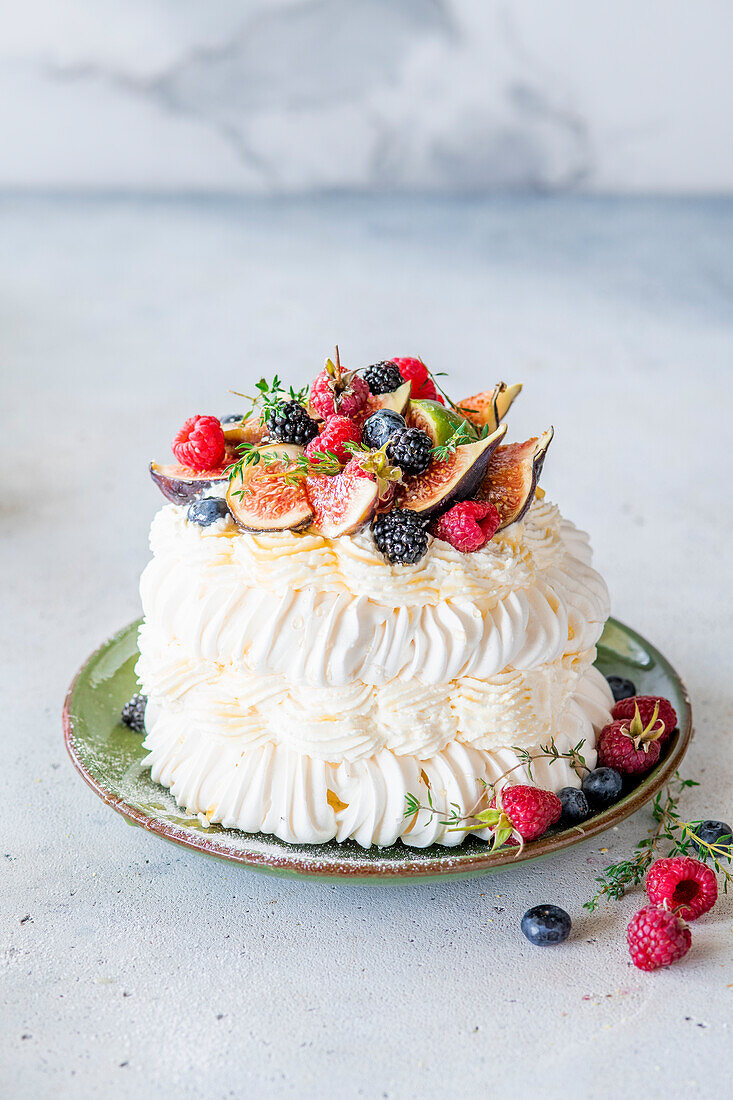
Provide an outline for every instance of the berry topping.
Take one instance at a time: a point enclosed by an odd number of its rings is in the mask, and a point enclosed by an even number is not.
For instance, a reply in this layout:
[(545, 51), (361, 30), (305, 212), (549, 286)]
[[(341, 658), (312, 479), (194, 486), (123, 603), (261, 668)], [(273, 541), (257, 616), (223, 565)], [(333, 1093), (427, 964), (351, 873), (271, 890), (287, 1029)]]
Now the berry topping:
[(428, 434), (417, 428), (403, 428), (391, 436), (387, 445), (387, 456), (391, 462), (400, 467), (405, 475), (416, 476), (424, 473), (430, 464), (432, 449), (432, 442)]
[(230, 512), (226, 500), (218, 497), (211, 497), (192, 502), (187, 511), (187, 520), (202, 527), (206, 527), (228, 516)]
[(412, 383), (411, 398), (434, 400), (444, 405), (443, 400), (430, 376), (428, 369), (422, 360), (408, 357), (406, 358), (395, 358), (390, 361), (397, 367), (403, 379)]
[(362, 429), (362, 443), (371, 449), (379, 449), (385, 445), (396, 432), (406, 428), (406, 423), (403, 416), (393, 410), (380, 410), (367, 418)]
[(537, 946), (549, 946), (563, 942), (568, 938), (571, 928), (571, 920), (567, 912), (555, 905), (549, 904), (542, 904), (530, 908), (524, 915), (521, 922), (521, 930), (529, 942)]
[(418, 514), (409, 510), (395, 509), (377, 517), (372, 527), (373, 536), (378, 549), (391, 564), (415, 564), (427, 553), (428, 539), (425, 523)]
[(506, 786), (500, 796), (500, 807), (509, 819), (515, 831), (526, 841), (536, 839), (545, 833), (549, 827), (558, 821), (562, 812), (562, 805), (557, 795), (552, 792), (528, 785)]
[(623, 677), (613, 676), (608, 676), (606, 679), (616, 702), (632, 697), (636, 694), (636, 687), (632, 681)]
[(177, 434), (172, 444), (172, 450), (177, 460), (181, 465), (197, 471), (208, 471), (220, 467), (225, 457), (225, 436), (220, 422), (217, 417), (197, 415), (187, 420)]
[(362, 378), (352, 372), (342, 372), (337, 349), (336, 362), (328, 359), (324, 370), (319, 373), (311, 387), (310, 402), (317, 415), (326, 420), (337, 414), (349, 417), (356, 416), (366, 406), (370, 393), (368, 383)]
[(378, 487), (374, 478), (370, 476), (358, 462), (350, 461), (342, 472), (334, 476), (311, 476), (306, 479), (306, 493), (313, 512), (313, 528), (325, 537), (334, 538), (354, 532), (371, 520), (375, 513), (378, 502)]
[(145, 728), (144, 718), (147, 701), (147, 697), (136, 692), (132, 697), (123, 707), (121, 713), (121, 721), (131, 729), (136, 732), (144, 732)]
[(664, 732), (664, 724), (658, 719), (658, 707), (654, 707), (648, 725), (643, 725), (638, 708), (631, 719), (620, 719), (609, 724), (602, 730), (598, 742), (598, 762), (600, 766), (613, 768), (623, 776), (641, 775), (650, 770), (658, 761), (661, 751), (661, 738)]
[(705, 845), (713, 845), (723, 850), (721, 858), (728, 858), (731, 852), (733, 837), (733, 831), (730, 825), (724, 822), (713, 820), (705, 820), (694, 828), (693, 833), (703, 843), (698, 843), (695, 839), (691, 841), (703, 857), (707, 858), (710, 854)]
[(494, 505), (488, 502), (464, 501), (454, 505), (432, 524), (431, 531), (434, 537), (448, 543), (460, 551), (467, 553), (477, 551), (492, 539), (501, 522), (500, 514)]
[(271, 438), (284, 443), (300, 446), (304, 446), (318, 434), (318, 425), (308, 414), (304, 406), (296, 401), (291, 400), (277, 406), (268, 419), (267, 426)]
[(593, 810), (600, 810), (604, 809), (616, 801), (620, 796), (623, 784), (621, 775), (614, 768), (601, 766), (587, 774), (582, 781), (582, 790)]
[(377, 395), (395, 391), (405, 380), (396, 365), (389, 361), (384, 361), (368, 367), (363, 372), (363, 377), (367, 384), (371, 393)]
[(562, 809), (560, 824), (568, 827), (584, 821), (590, 815), (590, 808), (585, 794), (580, 789), (573, 787), (566, 787), (557, 792), (561, 803)]
[(658, 707), (657, 717), (664, 724), (664, 729), (659, 739), (661, 746), (665, 743), (677, 725), (677, 714), (669, 701), (663, 697), (651, 696), (633, 696), (622, 700), (616, 703), (612, 710), (612, 718), (617, 719), (624, 719), (633, 718), (637, 707), (644, 727), (649, 724), (656, 707)]
[(305, 452), (307, 457), (312, 458), (318, 453), (332, 452), (342, 464), (348, 462), (351, 456), (344, 446), (348, 443), (357, 444), (361, 441), (361, 435), (358, 425), (352, 420), (345, 416), (337, 415), (330, 418), (322, 427), (320, 433), (309, 442)]
[(648, 971), (667, 966), (683, 957), (691, 947), (691, 934), (688, 926), (682, 918), (664, 909), (649, 905), (641, 909), (632, 919), (627, 928), (627, 942), (632, 961), (637, 968)]
[(651, 904), (674, 911), (684, 919), (690, 921), (709, 911), (716, 902), (718, 894), (717, 881), (714, 872), (703, 863), (690, 857), (659, 858), (652, 864), (646, 877), (646, 891)]
[(223, 425), (236, 424), (242, 421), (244, 417), (244, 413), (238, 413), (234, 414), (229, 414), (225, 416), (220, 418), (220, 423)]

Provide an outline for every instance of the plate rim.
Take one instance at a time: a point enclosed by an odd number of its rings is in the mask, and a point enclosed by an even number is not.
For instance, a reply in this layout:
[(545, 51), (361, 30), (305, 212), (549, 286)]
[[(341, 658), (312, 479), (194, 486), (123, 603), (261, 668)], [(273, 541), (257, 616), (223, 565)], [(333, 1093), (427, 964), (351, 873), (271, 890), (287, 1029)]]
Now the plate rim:
[[(276, 857), (268, 853), (244, 849), (224, 849), (215, 842), (220, 833), (191, 835), (182, 828), (129, 804), (92, 773), (82, 760), (75, 741), (74, 718), (71, 707), (79, 680), (95, 659), (142, 621), (138, 618), (116, 632), (94, 650), (79, 667), (65, 695), (62, 718), (65, 746), (74, 766), (87, 784), (102, 801), (122, 816), (129, 824), (140, 826), (166, 840), (198, 853), (263, 872), (313, 880), (343, 879), (363, 882), (401, 882), (469, 877), (548, 856), (593, 838), (631, 816), (653, 798), (668, 783), (678, 768), (694, 735), (689, 695), (682, 679), (663, 654), (637, 632), (619, 620), (610, 616), (608, 622), (646, 649), (658, 665), (677, 684), (684, 704), (683, 713), (679, 714), (678, 732), (664, 760), (625, 798), (592, 818), (588, 826), (577, 826), (527, 843), (521, 849), (461, 853), (461, 845), (445, 849), (445, 854), (416, 860), (406, 846), (396, 844), (381, 850), (385, 858), (319, 859), (317, 849), (321, 846), (313, 844), (314, 852), (305, 856), (296, 853), (296, 849), (272, 834), (260, 834), (269, 844), (282, 845), (282, 853)], [(386, 854), (404, 848), (404, 856)], [(303, 845), (297, 845), (297, 853), (302, 852)]]

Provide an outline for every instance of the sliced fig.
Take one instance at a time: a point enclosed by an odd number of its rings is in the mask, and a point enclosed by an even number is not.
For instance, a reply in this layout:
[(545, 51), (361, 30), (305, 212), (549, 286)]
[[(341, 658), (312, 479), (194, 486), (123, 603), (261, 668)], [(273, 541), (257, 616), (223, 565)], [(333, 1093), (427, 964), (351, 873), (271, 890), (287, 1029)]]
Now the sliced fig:
[(260, 461), (257, 465), (243, 466), (241, 476), (234, 476), (230, 482), (226, 499), (233, 517), (239, 526), (245, 530), (256, 532), (273, 532), (289, 530), (299, 530), (309, 525), (314, 515), (305, 492), (304, 478), (289, 480), (287, 475), (292, 475), (297, 458), (304, 453), (302, 448), (289, 444), (275, 443), (259, 447)]
[(466, 428), (472, 440), (477, 438), (478, 434), (473, 424), (464, 416), (449, 407), (445, 406), (434, 400), (422, 399), (411, 399), (406, 411), (405, 418), (409, 427), (415, 427), (424, 431), (431, 439), (434, 446), (442, 446), (462, 427)]
[(263, 417), (254, 413), (246, 418), (228, 422), (221, 422), (228, 450), (235, 450), (241, 443), (259, 444), (264, 439), (267, 430)]
[(393, 392), (376, 395), (371, 394), (368, 399), (367, 404), (360, 414), (360, 418), (363, 422), (371, 415), (380, 410), (390, 410), (400, 414), (404, 414), (410, 400), (411, 382), (406, 382)]
[(492, 456), (484, 479), (478, 494), (479, 499), (489, 501), (496, 506), (502, 518), (499, 531), (522, 519), (528, 510), (534, 498), (545, 457), (555, 430), (551, 428), (538, 438), (534, 437), (522, 443), (516, 443), (498, 448)]
[(306, 491), (313, 513), (312, 529), (328, 538), (335, 538), (358, 530), (372, 519), (376, 511), (379, 500), (377, 481), (345, 471), (335, 476), (307, 477), (306, 482)]
[(502, 425), (491, 435), (475, 442), (458, 446), (447, 458), (440, 460), (433, 457), (427, 471), (422, 475), (408, 478), (398, 487), (396, 497), (398, 506), (418, 512), (427, 517), (439, 514), (455, 503), (473, 496), (483, 481), (492, 455), (507, 432), (506, 425)]
[(151, 462), (149, 468), (152, 479), (166, 498), (173, 503), (181, 505), (188, 504), (205, 495), (216, 485), (222, 485), (227, 482), (226, 465), (214, 470), (201, 472), (176, 463), (164, 465)]
[(477, 427), (488, 426), (491, 432), (495, 431), (506, 415), (511, 405), (522, 389), (522, 383), (509, 386), (501, 382), (491, 391), (485, 391), (462, 400), (459, 404), (459, 408), (470, 421)]

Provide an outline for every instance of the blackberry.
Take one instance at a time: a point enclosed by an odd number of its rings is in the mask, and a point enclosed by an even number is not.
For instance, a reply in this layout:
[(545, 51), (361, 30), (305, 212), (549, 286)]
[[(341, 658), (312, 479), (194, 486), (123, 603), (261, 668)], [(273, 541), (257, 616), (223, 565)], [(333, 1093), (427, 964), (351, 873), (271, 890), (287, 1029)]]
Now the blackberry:
[(425, 521), (416, 513), (410, 510), (394, 509), (389, 512), (378, 516), (372, 527), (373, 536), (378, 549), (391, 564), (415, 564), (425, 555), (428, 545), (428, 538)]
[(121, 713), (121, 721), (131, 729), (136, 732), (145, 732), (145, 727), (144, 718), (147, 701), (147, 697), (141, 694), (137, 693), (123, 706)]
[(292, 400), (277, 406), (268, 419), (267, 426), (270, 436), (279, 442), (304, 446), (318, 434), (318, 425), (308, 414), (304, 406)]
[(187, 511), (187, 520), (202, 527), (206, 527), (229, 515), (229, 508), (225, 499), (213, 497), (192, 502)]
[(637, 695), (636, 687), (632, 681), (626, 678), (615, 676), (608, 676), (606, 678), (613, 695), (615, 702)]
[(542, 904), (533, 907), (525, 913), (521, 921), (521, 931), (530, 942), (537, 946), (548, 946), (560, 943), (567, 939), (571, 929), (571, 918), (565, 910), (553, 904)]
[(393, 392), (403, 384), (404, 380), (398, 368), (393, 362), (383, 361), (366, 368), (363, 375), (371, 393), (377, 395)]
[(599, 767), (587, 774), (582, 782), (582, 790), (593, 810), (598, 811), (605, 809), (619, 798), (623, 784), (621, 776), (615, 769), (608, 767)]
[(400, 467), (404, 474), (416, 476), (425, 472), (430, 464), (432, 448), (432, 439), (421, 429), (408, 427), (392, 435), (389, 441), (386, 453), (390, 462)]
[(557, 792), (562, 806), (562, 814), (559, 822), (560, 826), (572, 826), (586, 819), (590, 813), (588, 801), (583, 791), (573, 787), (566, 787)]
[(367, 418), (362, 429), (362, 443), (371, 449), (378, 450), (388, 442), (391, 437), (399, 431), (406, 428), (406, 422), (403, 416), (393, 410), (379, 410)]

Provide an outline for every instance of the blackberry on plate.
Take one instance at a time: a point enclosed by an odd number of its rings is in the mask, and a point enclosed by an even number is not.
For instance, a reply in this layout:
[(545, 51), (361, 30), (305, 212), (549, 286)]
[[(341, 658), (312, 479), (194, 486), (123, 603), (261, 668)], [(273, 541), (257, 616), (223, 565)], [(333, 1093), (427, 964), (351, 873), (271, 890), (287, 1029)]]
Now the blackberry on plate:
[(585, 820), (590, 815), (590, 809), (588, 801), (582, 790), (572, 787), (566, 787), (557, 792), (562, 806), (562, 812), (559, 824), (563, 826), (572, 826)]
[(217, 497), (210, 497), (195, 501), (190, 505), (187, 511), (187, 519), (191, 522), (203, 527), (206, 527), (225, 517), (229, 514), (229, 508), (225, 499)]
[(524, 915), (521, 922), (521, 931), (530, 942), (537, 946), (548, 946), (563, 942), (567, 939), (571, 929), (571, 919), (567, 912), (554, 904), (542, 904), (530, 908)]
[(390, 461), (401, 468), (404, 474), (411, 476), (416, 476), (425, 472), (430, 464), (432, 448), (432, 441), (427, 433), (417, 428), (408, 427), (396, 433), (390, 438), (387, 448), (387, 456)]
[(615, 702), (635, 696), (637, 692), (635, 684), (629, 679), (617, 676), (608, 676), (606, 678), (614, 698)]
[(372, 530), (375, 542), (379, 550), (391, 564), (415, 564), (425, 555), (428, 545), (428, 536), (425, 523), (416, 512), (405, 509), (395, 509), (377, 517), (372, 526)]
[(368, 367), (364, 370), (363, 376), (372, 394), (377, 395), (393, 392), (403, 384), (404, 380), (398, 368), (393, 362), (383, 361)]
[[(730, 852), (733, 846), (731, 825), (721, 821), (711, 820), (705, 820), (693, 829), (694, 836), (708, 845), (716, 845), (725, 849)], [(692, 838), (692, 842), (703, 858), (710, 854), (705, 847)]]
[(608, 767), (599, 767), (587, 774), (582, 782), (582, 790), (592, 808), (598, 811), (606, 808), (618, 799), (621, 793), (623, 783), (621, 775), (615, 769)]
[(318, 424), (308, 414), (304, 406), (292, 400), (277, 406), (267, 421), (267, 427), (271, 437), (280, 442), (304, 446), (318, 434)]
[(145, 728), (144, 718), (147, 701), (147, 697), (141, 694), (137, 693), (123, 706), (121, 713), (121, 721), (131, 729), (136, 732), (144, 732)]
[(406, 428), (406, 422), (403, 416), (392, 410), (381, 410), (374, 413), (366, 419), (362, 431), (362, 443), (370, 449), (377, 450), (384, 446), (394, 434)]

